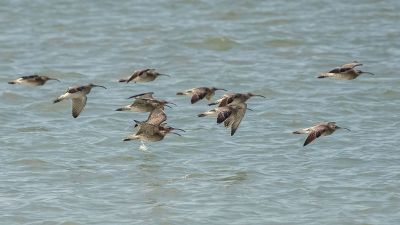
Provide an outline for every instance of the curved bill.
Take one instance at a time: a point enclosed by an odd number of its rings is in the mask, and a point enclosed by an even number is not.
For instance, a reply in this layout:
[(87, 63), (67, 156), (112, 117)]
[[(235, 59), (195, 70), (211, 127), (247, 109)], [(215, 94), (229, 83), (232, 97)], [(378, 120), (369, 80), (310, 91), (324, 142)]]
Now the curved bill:
[(187, 132), (185, 130), (177, 128), (174, 128), (174, 130), (179, 130), (185, 132)]
[(59, 82), (62, 82), (58, 79), (54, 78), (49, 78), (49, 80), (55, 80)]
[(170, 133), (175, 134), (179, 136), (183, 136), (178, 133), (174, 132), (170, 132)]
[(99, 85), (91, 85), (94, 87), (101, 87), (105, 89), (108, 89), (106, 87)]
[(376, 75), (370, 72), (361, 72), (363, 73), (372, 75)]
[(351, 131), (349, 128), (343, 127), (336, 127), (340, 129), (344, 129), (350, 131)]
[(256, 96), (266, 98), (265, 96), (261, 95), (253, 95)]
[(174, 103), (170, 102), (166, 102), (166, 104), (171, 104), (175, 106), (178, 106)]

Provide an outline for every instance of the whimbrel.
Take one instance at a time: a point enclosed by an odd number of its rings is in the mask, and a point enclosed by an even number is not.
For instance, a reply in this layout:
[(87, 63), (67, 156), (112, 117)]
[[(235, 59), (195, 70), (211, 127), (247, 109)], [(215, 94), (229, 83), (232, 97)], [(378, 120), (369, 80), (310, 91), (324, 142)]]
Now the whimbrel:
[(137, 140), (154, 142), (163, 140), (167, 133), (173, 133), (180, 136), (182, 136), (178, 133), (173, 132), (173, 130), (179, 130), (184, 131), (184, 130), (167, 126), (165, 122), (167, 117), (164, 111), (160, 108), (155, 108), (149, 115), (148, 120), (140, 122), (135, 120), (135, 126), (137, 130), (136, 134), (129, 135), (128, 137), (123, 140), (124, 141)]
[(206, 116), (217, 117), (217, 123), (219, 124), (223, 122), (224, 122), (224, 126), (228, 128), (231, 128), (231, 136), (233, 136), (238, 128), (244, 116), (246, 111), (247, 105), (246, 103), (240, 103), (234, 104), (232, 103), (225, 106), (219, 107), (216, 108), (200, 114), (199, 113), (198, 117), (204, 117)]
[(218, 105), (218, 107), (222, 107), (227, 105), (230, 104), (244, 103), (250, 98), (254, 96), (256, 96), (266, 98), (265, 96), (256, 94), (249, 92), (247, 93), (229, 93), (222, 96), (222, 98), (218, 99), (216, 102), (208, 104), (211, 106), (212, 105)]
[(61, 81), (55, 78), (51, 78), (47, 76), (31, 75), (29, 76), (23, 76), (19, 78), (9, 82), (7, 83), (12, 84), (20, 84), (30, 86), (39, 86), (43, 85), (49, 80), (56, 80), (60, 82)]
[(145, 93), (134, 95), (128, 98), (129, 99), (133, 98), (135, 99), (133, 103), (129, 105), (116, 109), (116, 111), (124, 111), (145, 112), (150, 112), (156, 108), (162, 108), (162, 110), (164, 106), (170, 107), (168, 104), (176, 105), (174, 103), (163, 100), (160, 100), (154, 99), (152, 95), (155, 93), (151, 92), (148, 92), (146, 93)]
[(193, 104), (197, 102), (205, 97), (209, 102), (214, 95), (216, 90), (222, 90), (226, 91), (225, 89), (212, 87), (211, 88), (207, 87), (196, 87), (198, 88), (193, 88), (182, 92), (178, 92), (175, 94), (179, 95), (183, 95), (190, 96), (191, 98), (191, 104)]
[(55, 103), (59, 102), (65, 99), (71, 99), (72, 101), (72, 117), (77, 118), (85, 106), (86, 105), (87, 97), (86, 95), (90, 93), (91, 89), (94, 87), (101, 87), (105, 89), (106, 89), (106, 87), (99, 85), (91, 84), (90, 84), (83, 86), (69, 87), (64, 94), (58, 97), (54, 102)]
[(293, 132), (293, 134), (308, 134), (308, 136), (306, 140), (305, 141), (303, 146), (306, 146), (317, 138), (321, 136), (324, 136), (331, 135), (335, 130), (340, 129), (345, 129), (351, 131), (347, 128), (337, 126), (335, 122), (322, 122), (320, 123), (314, 125), (314, 126), (298, 130)]
[(372, 73), (363, 71), (355, 69), (355, 67), (364, 65), (355, 61), (354, 62), (342, 65), (342, 66), (335, 68), (330, 71), (326, 73), (322, 73), (317, 77), (320, 78), (332, 78), (340, 80), (351, 80), (356, 78), (360, 75), (364, 73), (366, 74), (375, 75)]
[(159, 76), (168, 76), (170, 75), (158, 73), (155, 69), (143, 69), (141, 70), (137, 70), (128, 78), (124, 78), (119, 80), (119, 82), (124, 82), (129, 83), (130, 81), (139, 82), (149, 82), (154, 80)]

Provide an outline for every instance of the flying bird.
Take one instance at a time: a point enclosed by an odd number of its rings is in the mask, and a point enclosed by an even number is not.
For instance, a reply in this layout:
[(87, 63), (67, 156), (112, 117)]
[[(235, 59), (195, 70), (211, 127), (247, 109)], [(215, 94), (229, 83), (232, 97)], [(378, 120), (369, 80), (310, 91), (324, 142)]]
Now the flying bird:
[(190, 96), (191, 98), (191, 104), (193, 104), (204, 98), (206, 98), (209, 102), (214, 95), (216, 90), (222, 90), (226, 91), (225, 89), (212, 87), (211, 88), (207, 87), (196, 87), (198, 88), (193, 88), (182, 92), (178, 92), (175, 94), (179, 95), (183, 95)]
[(88, 84), (88, 85), (72, 87), (69, 87), (64, 94), (60, 96), (55, 100), (54, 99), (54, 103), (57, 103), (65, 99), (71, 99), (72, 101), (72, 117), (77, 118), (85, 106), (86, 104), (87, 98), (87, 94), (89, 94), (92, 88), (95, 87), (101, 87), (105, 89), (106, 89), (106, 87), (99, 85), (92, 84)]
[(47, 76), (31, 75), (29, 76), (23, 76), (12, 81), (7, 82), (10, 84), (18, 84), (30, 86), (39, 86), (43, 85), (49, 80), (55, 80), (60, 82), (61, 81), (55, 78), (51, 78)]
[(354, 68), (356, 67), (364, 65), (363, 64), (356, 61), (353, 61), (355, 62), (345, 64), (336, 68), (335, 68), (330, 71), (326, 73), (322, 73), (317, 77), (320, 78), (332, 78), (340, 80), (352, 80), (356, 78), (360, 75), (363, 74), (367, 74), (374, 75), (373, 73), (362, 71)]
[(119, 82), (124, 82), (128, 83), (132, 81), (136, 83), (137, 82), (149, 82), (154, 80), (159, 76), (167, 76), (169, 77), (170, 75), (158, 73), (155, 69), (143, 69), (141, 70), (137, 70), (128, 78), (124, 78), (119, 80)]
[(336, 131), (338, 129), (345, 129), (349, 131), (351, 131), (347, 128), (337, 126), (335, 122), (321, 122), (319, 123), (314, 125), (314, 126), (298, 130), (293, 132), (293, 134), (308, 134), (308, 136), (305, 141), (303, 146), (306, 146), (317, 138), (321, 136), (325, 136), (330, 135)]
[(135, 99), (133, 103), (120, 108), (116, 109), (116, 111), (124, 111), (145, 112), (150, 112), (154, 110), (156, 108), (164, 108), (164, 106), (170, 107), (168, 104), (176, 105), (174, 103), (163, 100), (158, 100), (153, 97), (154, 92), (146, 92), (148, 93), (144, 93), (131, 96), (127, 99), (131, 99), (131, 98)]
[(224, 126), (227, 128), (231, 128), (231, 136), (233, 136), (238, 128), (245, 114), (247, 108), (247, 104), (246, 103), (242, 103), (232, 104), (232, 103), (225, 106), (219, 107), (216, 108), (200, 114), (198, 114), (198, 117), (203, 117), (208, 116), (213, 117), (217, 117), (217, 123), (219, 124), (223, 122), (224, 122)]
[(173, 130), (179, 130), (184, 131), (184, 130), (168, 126), (164, 123), (167, 119), (165, 112), (160, 108), (155, 108), (149, 115), (147, 120), (141, 122), (135, 120), (135, 128), (137, 128), (137, 133), (130, 135), (122, 141), (139, 140), (153, 142), (159, 141), (163, 140), (165, 136), (169, 133), (173, 133), (177, 135), (182, 136), (178, 133), (173, 132)]
[(250, 98), (256, 96), (264, 98), (266, 98), (265, 96), (256, 94), (249, 92), (247, 93), (228, 93), (224, 95), (219, 99), (213, 103), (208, 104), (211, 105), (218, 105), (218, 107), (222, 107), (227, 105), (229, 104), (233, 104), (244, 103)]

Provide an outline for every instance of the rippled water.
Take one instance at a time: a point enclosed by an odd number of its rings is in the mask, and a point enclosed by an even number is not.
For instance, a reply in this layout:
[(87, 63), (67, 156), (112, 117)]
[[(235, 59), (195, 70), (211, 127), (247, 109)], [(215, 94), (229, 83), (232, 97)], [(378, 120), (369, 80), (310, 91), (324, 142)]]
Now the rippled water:
[[(398, 77), (400, 52), (400, 1), (245, 1), (241, 2), (201, 0), (151, 1), (15, 1), (0, 1), (0, 123), (0, 182), (0, 224), (304, 224), (398, 224), (400, 220), (400, 166), (399, 141), (400, 81)], [(117, 108), (130, 102), (125, 97), (147, 91), (155, 91), (156, 96), (175, 102), (179, 106), (167, 110), (169, 124), (186, 130), (183, 136), (169, 135), (164, 141), (148, 144), (148, 151), (140, 151), (140, 142), (121, 142), (131, 132), (133, 119), (144, 120), (147, 114), (115, 112)], [(250, 109), (234, 137), (229, 136), (229, 131), (207, 118), (196, 118), (197, 114), (210, 108), (203, 101), (191, 106), (188, 99), (174, 94), (191, 87), (212, 85), (238, 92), (250, 91), (267, 96), (268, 100), (253, 98), (248, 103)], [(72, 119), (70, 102), (51, 104), (69, 86), (90, 82), (107, 86), (107, 90), (93, 89), (88, 98), (88, 104), (78, 119)], [(340, 131), (303, 148), (304, 136), (291, 135), (292, 131), (323, 120), (335, 121), (340, 125), (351, 128), (352, 132)], [(364, 62), (363, 70), (373, 72), (375, 76), (364, 75), (353, 81), (340, 81), (315, 78), (319, 73), (353, 60)], [(135, 84), (121, 84), (116, 81), (137, 69), (147, 67), (171, 74), (172, 78), (162, 77), (151, 83)], [(44, 74), (61, 79), (61, 83), (49, 81), (45, 86), (33, 88), (6, 84), (10, 79), (34, 73)]]

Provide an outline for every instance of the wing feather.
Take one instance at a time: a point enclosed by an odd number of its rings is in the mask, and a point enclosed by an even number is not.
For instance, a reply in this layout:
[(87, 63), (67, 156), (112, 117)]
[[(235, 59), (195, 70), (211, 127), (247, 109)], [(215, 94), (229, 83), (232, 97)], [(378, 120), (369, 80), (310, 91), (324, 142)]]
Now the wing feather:
[(85, 106), (86, 104), (87, 98), (88, 97), (84, 96), (80, 98), (72, 98), (72, 114), (74, 118), (77, 118)]

